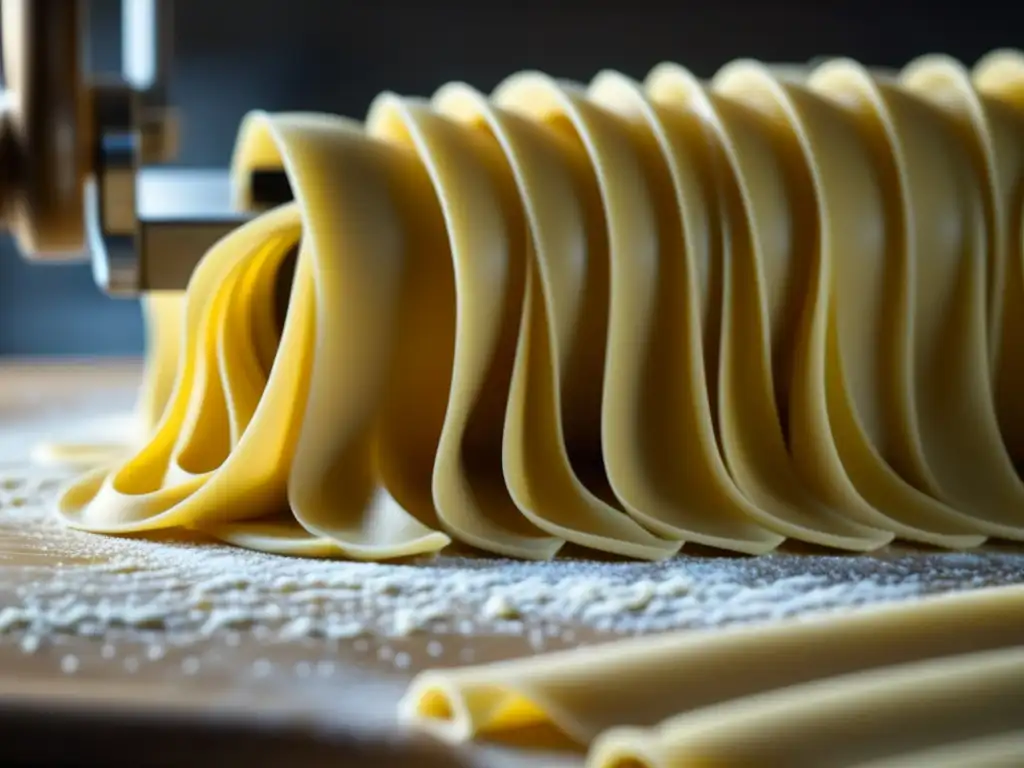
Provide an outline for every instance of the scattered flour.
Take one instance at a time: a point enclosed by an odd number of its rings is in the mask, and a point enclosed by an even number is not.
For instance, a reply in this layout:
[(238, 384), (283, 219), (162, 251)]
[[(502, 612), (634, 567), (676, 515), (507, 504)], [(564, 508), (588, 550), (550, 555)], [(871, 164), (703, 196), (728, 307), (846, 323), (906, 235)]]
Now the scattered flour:
[(514, 620), (520, 617), (519, 609), (511, 602), (505, 594), (498, 593), (492, 595), (484, 604), (482, 608), (482, 615), (484, 619), (495, 620)]
[[(161, 541), (104, 537), (66, 529), (51, 512), (56, 485), (52, 476), (0, 469), (0, 595), (6, 604), (0, 611), (0, 640), (9, 636), (26, 654), (59, 637), (96, 638), (104, 658), (120, 658), (125, 670), (137, 669), (141, 661), (163, 659), (169, 648), (181, 654), (180, 671), (187, 676), (200, 673), (202, 647), (213, 638), (226, 647), (238, 647), (246, 637), (267, 645), (301, 642), (342, 643), (361, 653), (373, 646), (376, 659), (403, 670), (413, 661), (401, 642), (412, 635), (428, 635), (424, 651), (429, 660), (448, 655), (465, 664), (476, 658), (464, 635), (515, 635), (534, 651), (624, 635), (749, 622), (915, 597), (928, 593), (1024, 581), (1024, 554), (1010, 549), (961, 554), (894, 551), (878, 557), (779, 554), (760, 558), (681, 556), (659, 564), (570, 560), (534, 563), (449, 555), (412, 564), (377, 564), (276, 557), (217, 544), (166, 537)], [(333, 674), (316, 663), (293, 667), (295, 674), (307, 677)], [(261, 657), (250, 666), (255, 678), (270, 674), (270, 662)], [(65, 655), (60, 666), (68, 675), (78, 671), (79, 659)], [(119, 650), (126, 641), (143, 646), (123, 653)]]
[(426, 650), (429, 657), (434, 658), (440, 657), (444, 651), (444, 647), (442, 643), (436, 640), (432, 640), (427, 643)]

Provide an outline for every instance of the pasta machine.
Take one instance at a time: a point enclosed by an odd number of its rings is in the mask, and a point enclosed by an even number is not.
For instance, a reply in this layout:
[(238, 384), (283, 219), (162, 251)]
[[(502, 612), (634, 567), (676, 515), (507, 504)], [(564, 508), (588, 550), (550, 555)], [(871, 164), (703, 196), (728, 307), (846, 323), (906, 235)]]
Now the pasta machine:
[[(168, 100), (173, 38), (174, 0), (122, 0), (122, 72), (89, 73), (84, 66), (89, 0), (1, 0), (4, 89), (0, 97), (0, 224), (11, 232), (22, 255), (32, 262), (91, 262), (96, 283), (107, 295), (129, 297), (155, 291), (184, 289), (197, 262), (214, 242), (257, 212), (292, 199), (286, 175), (277, 170), (255, 171), (249, 179), (248, 210), (233, 209), (228, 169), (188, 169), (169, 166), (177, 150), (178, 116)], [(802, 65), (777, 65), (798, 72)]]
[(254, 210), (234, 210), (227, 169), (186, 169), (167, 166), (177, 151), (178, 117), (167, 99), (173, 40), (173, 0), (122, 0), (122, 72), (88, 73), (84, 64), (88, 26), (88, 0), (1, 0), (4, 89), (0, 103), (0, 220), (13, 236), (21, 255), (34, 262), (91, 262), (96, 283), (110, 296), (130, 296), (153, 291), (183, 289), (198, 260), (215, 241), (259, 210), (291, 199), (287, 181), (281, 172), (256, 172), (250, 181)]

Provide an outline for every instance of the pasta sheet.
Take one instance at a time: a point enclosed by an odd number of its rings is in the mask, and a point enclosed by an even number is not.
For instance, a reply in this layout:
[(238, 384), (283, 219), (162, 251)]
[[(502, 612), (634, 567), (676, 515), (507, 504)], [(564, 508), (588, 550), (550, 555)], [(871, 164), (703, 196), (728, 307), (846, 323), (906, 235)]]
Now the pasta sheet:
[[(876, 550), (896, 538), (947, 548), (975, 547), (988, 538), (1024, 539), (1024, 487), (1020, 475), (1020, 338), (1024, 338), (1021, 197), (1024, 174), (1024, 67), (1018, 54), (1000, 51), (969, 71), (945, 56), (919, 59), (894, 78), (839, 58), (802, 70), (735, 61), (705, 83), (673, 63), (659, 66), (641, 83), (604, 71), (586, 87), (523, 71), (486, 96), (463, 83), (448, 83), (429, 100), (382, 93), (363, 122), (317, 114), (250, 114), (241, 127), (233, 167), (241, 204), (252, 171), (280, 167), (289, 177), (296, 201), (260, 216), (223, 238), (204, 258), (183, 296), (150, 296), (151, 361), (139, 413), (147, 437), (81, 478), (61, 498), (61, 514), (73, 526), (108, 533), (134, 533), (166, 527), (196, 528), (241, 546), (281, 553), (379, 560), (434, 553), (453, 541), (512, 558), (550, 559), (566, 544), (633, 559), (666, 559), (688, 542), (748, 554), (766, 553), (788, 539), (854, 552)], [(286, 313), (278, 312), (277, 291), (291, 280)]]
[(1019, 733), (1024, 727), (1024, 585), (983, 590), (837, 614), (726, 629), (670, 633), (474, 667), (423, 672), (414, 680), (400, 707), (401, 720), (451, 742), (478, 737), (499, 737), (514, 744), (518, 736), (546, 729), (559, 732), (581, 746), (591, 746), (590, 761), (594, 766), (813, 765), (848, 766), (905, 753), (923, 752), (978, 739), (984, 743), (956, 746), (949, 759), (963, 749), (1000, 759), (1019, 750)]

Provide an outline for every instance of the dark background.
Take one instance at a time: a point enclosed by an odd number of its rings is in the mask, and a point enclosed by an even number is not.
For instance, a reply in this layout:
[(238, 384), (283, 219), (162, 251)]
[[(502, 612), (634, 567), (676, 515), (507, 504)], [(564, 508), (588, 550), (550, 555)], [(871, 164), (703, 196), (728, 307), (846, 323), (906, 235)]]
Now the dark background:
[[(557, 76), (585, 81), (602, 68), (614, 68), (639, 78), (661, 60), (674, 60), (707, 77), (732, 58), (753, 57), (768, 61), (803, 61), (818, 55), (847, 55), (873, 65), (899, 66), (918, 54), (942, 51), (971, 64), (988, 49), (1024, 45), (1024, 16), (1018, 3), (833, 3), (720, 0), (604, 1), (585, 3), (433, 3), (410, 0), (176, 0), (176, 56), (171, 93), (184, 118), (180, 165), (225, 165), (231, 151), (239, 119), (249, 108), (326, 110), (361, 118), (375, 94), (386, 89), (427, 96), (446, 80), (461, 79), (487, 91), (517, 69), (536, 68)], [(107, 299), (94, 287), (88, 266), (39, 267), (23, 264), (6, 236), (0, 236), (0, 355), (129, 354), (142, 350), (142, 326), (137, 302)], [(120, 68), (119, 0), (93, 0), (93, 65), (105, 69)]]

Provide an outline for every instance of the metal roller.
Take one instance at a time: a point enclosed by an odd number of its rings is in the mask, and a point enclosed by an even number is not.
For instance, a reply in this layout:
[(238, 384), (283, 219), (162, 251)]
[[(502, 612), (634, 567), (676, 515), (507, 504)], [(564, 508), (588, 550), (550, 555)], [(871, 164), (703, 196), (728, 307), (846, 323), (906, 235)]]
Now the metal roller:
[[(83, 63), (87, 23), (87, 0), (0, 0), (5, 88), (0, 99), (0, 223), (11, 232), (22, 255), (31, 261), (78, 262), (91, 258), (96, 283), (111, 296), (133, 296), (150, 291), (183, 289), (196, 264), (211, 244), (255, 212), (232, 210), (227, 169), (206, 170), (150, 167), (175, 159), (179, 120), (167, 97), (172, 60), (173, 0), (122, 0), (123, 64), (121, 74), (85, 73)], [(255, 210), (289, 200), (292, 194), (282, 174), (270, 171), (253, 177), (253, 196)]]

